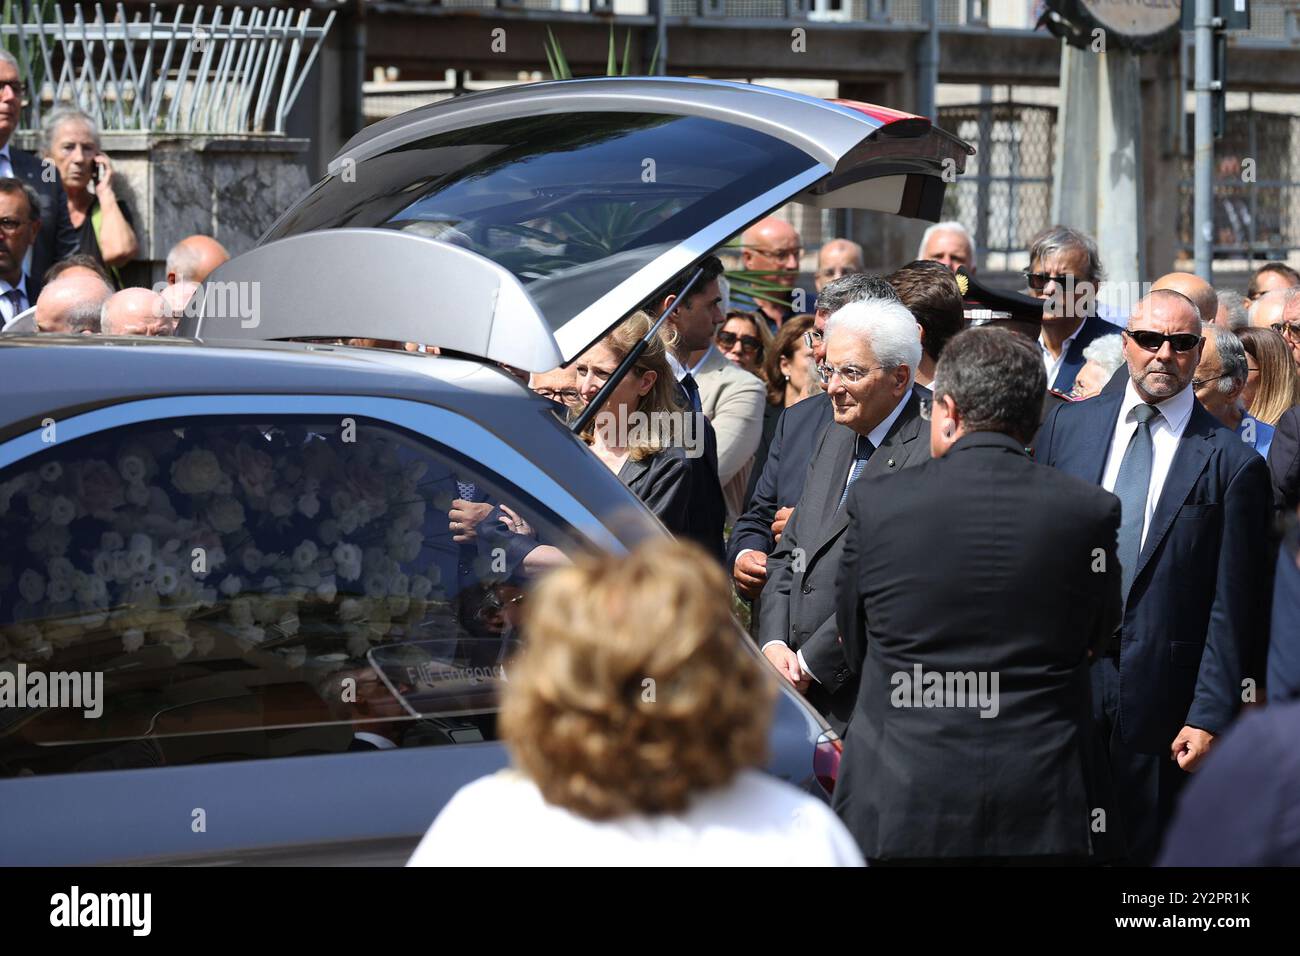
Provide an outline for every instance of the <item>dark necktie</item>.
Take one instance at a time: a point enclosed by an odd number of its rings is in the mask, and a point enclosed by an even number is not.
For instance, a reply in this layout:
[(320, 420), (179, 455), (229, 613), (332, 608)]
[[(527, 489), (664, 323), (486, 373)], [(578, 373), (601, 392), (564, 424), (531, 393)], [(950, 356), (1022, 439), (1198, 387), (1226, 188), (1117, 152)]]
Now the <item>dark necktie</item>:
[(1126, 601), (1132, 585), (1140, 553), (1152, 470), (1153, 450), (1150, 422), (1160, 411), (1153, 405), (1139, 404), (1132, 411), (1138, 423), (1123, 457), (1113, 492), (1121, 501), (1121, 524), (1118, 537), (1118, 553), (1122, 574), (1122, 593)]
[(698, 413), (702, 411), (702, 404), (700, 398), (698, 385), (689, 371), (683, 377), (680, 381), (681, 386), (685, 392), (693, 410)]
[(12, 305), (11, 319), (19, 314), (27, 308), (25, 298), (21, 290), (17, 288), (11, 288), (4, 293), (5, 297), (8, 298)]
[(875, 449), (871, 442), (864, 436), (858, 436), (855, 442), (854, 459), (848, 479), (837, 506), (837, 511), (844, 506), (850, 488), (860, 475), (866, 463)]

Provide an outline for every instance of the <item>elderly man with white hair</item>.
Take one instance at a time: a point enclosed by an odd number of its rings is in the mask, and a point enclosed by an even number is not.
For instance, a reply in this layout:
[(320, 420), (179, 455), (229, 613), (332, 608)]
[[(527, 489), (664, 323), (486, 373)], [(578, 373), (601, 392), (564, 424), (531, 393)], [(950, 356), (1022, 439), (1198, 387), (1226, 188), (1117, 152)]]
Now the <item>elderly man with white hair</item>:
[(939, 261), (954, 272), (961, 266), (965, 266), (968, 272), (975, 273), (975, 258), (973, 241), (968, 231), (959, 221), (943, 221), (930, 226), (925, 230), (918, 249), (917, 259)]
[(833, 313), (827, 326), (825, 360), (821, 367), (834, 415), (814, 446), (811, 465), (800, 497), (775, 551), (768, 559), (759, 635), (763, 653), (785, 678), (802, 691), (837, 731), (842, 731), (855, 702), (858, 681), (850, 674), (837, 633), (835, 579), (842, 553), (846, 516), (843, 506), (850, 484), (864, 476), (896, 474), (929, 458), (930, 450), (918, 397), (912, 387), (922, 353), (914, 317), (899, 301), (874, 298), (854, 302)]
[(169, 336), (173, 333), (174, 323), (170, 306), (160, 294), (149, 289), (133, 287), (115, 293), (104, 303), (101, 316), (101, 332), (107, 335)]
[(65, 275), (44, 287), (36, 301), (35, 320), (39, 332), (71, 334), (94, 334), (100, 331), (102, 308), (114, 291), (98, 276), (77, 271)]

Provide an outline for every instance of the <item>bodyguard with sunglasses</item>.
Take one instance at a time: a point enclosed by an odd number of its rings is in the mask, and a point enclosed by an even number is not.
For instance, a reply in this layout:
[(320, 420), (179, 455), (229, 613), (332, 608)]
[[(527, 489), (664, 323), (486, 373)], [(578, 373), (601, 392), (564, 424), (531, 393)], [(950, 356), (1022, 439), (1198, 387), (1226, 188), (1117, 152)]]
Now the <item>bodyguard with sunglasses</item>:
[(1153, 862), (1180, 788), (1237, 713), (1247, 678), (1260, 685), (1264, 675), (1248, 672), (1247, 662), (1258, 658), (1253, 643), (1267, 636), (1267, 538), (1270, 509), (1269, 477), (1263, 460), (1195, 400), (1192, 382), (1204, 345), (1198, 308), (1179, 292), (1161, 289), (1136, 304), (1123, 337), (1129, 382), (1087, 401), (1062, 405), (1048, 415), (1035, 444), (1038, 460), (1102, 486), (1122, 501), (1118, 551), (1125, 607), (1122, 626), (1092, 670), (1094, 806), (1105, 810), (1106, 831), (1093, 834), (1099, 858), (1141, 865)]
[(40, 220), (40, 228), (31, 249), (31, 259), (28, 275), (39, 281), (51, 265), (77, 252), (79, 240), (70, 220), (67, 197), (57, 170), (51, 164), (46, 174), (44, 164), (34, 155), (11, 145), (9, 141), (18, 125), (27, 93), (17, 61), (7, 52), (0, 50), (0, 178), (11, 177), (20, 179), (34, 190), (40, 203), (33, 217)]

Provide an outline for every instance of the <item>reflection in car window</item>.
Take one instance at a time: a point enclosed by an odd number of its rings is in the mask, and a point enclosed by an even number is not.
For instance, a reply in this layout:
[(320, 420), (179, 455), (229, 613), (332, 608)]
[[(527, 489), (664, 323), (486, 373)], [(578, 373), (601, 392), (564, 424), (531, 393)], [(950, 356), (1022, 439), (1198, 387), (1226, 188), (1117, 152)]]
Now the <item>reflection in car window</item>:
[(599, 112), (525, 117), (436, 134), (358, 164), (354, 176), (330, 178), (268, 236), (268, 240), (317, 229), (348, 226), (383, 226), (413, 231), (462, 245), (509, 268), (527, 287), (555, 329), (663, 253), (736, 208), (815, 165), (807, 154), (769, 135), (715, 120), (667, 115)]
[(0, 668), (11, 690), (20, 674), (53, 688), (60, 675), (102, 675), (102, 713), (94, 717), (49, 695), (0, 706), (0, 777), (480, 741), (495, 736), (496, 689), (520, 640), (519, 623), (529, 582), (539, 568), (576, 552), (577, 540), (555, 515), (486, 467), (392, 426), (369, 420), (283, 417), (261, 422), (211, 416), (147, 423), (62, 443), (0, 471)]

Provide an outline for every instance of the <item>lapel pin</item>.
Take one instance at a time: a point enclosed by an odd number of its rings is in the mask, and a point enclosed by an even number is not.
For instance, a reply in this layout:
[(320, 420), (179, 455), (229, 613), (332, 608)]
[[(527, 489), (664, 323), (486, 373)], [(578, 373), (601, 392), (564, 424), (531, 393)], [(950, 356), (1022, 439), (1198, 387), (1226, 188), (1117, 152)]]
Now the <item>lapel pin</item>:
[(891, 458), (887, 462), (887, 466), (891, 468), (895, 467), (895, 460)]

